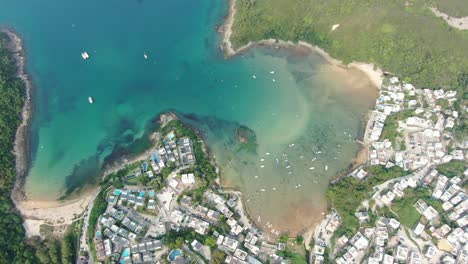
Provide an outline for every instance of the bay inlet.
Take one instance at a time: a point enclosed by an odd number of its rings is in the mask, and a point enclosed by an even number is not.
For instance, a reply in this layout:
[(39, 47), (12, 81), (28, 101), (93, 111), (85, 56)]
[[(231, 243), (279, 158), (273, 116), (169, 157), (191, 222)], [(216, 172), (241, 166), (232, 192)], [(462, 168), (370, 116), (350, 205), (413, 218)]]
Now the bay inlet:
[[(377, 91), (365, 74), (355, 69), (345, 69), (329, 63), (319, 55), (300, 49), (277, 49), (265, 47), (256, 47), (226, 61), (218, 47), (220, 40), (214, 27), (221, 22), (227, 10), (227, 1), (194, 1), (180, 0), (163, 2), (143, 1), (127, 1), (116, 4), (108, 0), (96, 2), (88, 0), (66, 3), (56, 0), (39, 3), (1, 0), (0, 23), (14, 27), (23, 38), (28, 58), (27, 69), (35, 83), (35, 106), (31, 131), (31, 163), (25, 189), (28, 199), (40, 201), (53, 200), (96, 183), (105, 159), (120, 149), (125, 149), (145, 134), (148, 123), (159, 113), (174, 108), (185, 121), (200, 130), (205, 137), (221, 169), (223, 183), (241, 190), (252, 218), (269, 231), (297, 231), (318, 221), (326, 207), (325, 192), (329, 179), (348, 167), (360, 148), (354, 140), (362, 134), (362, 118), (372, 105), (377, 95)], [(245, 128), (253, 141), (249, 147), (239, 143), (239, 128)], [(81, 55), (85, 50), (91, 57), (84, 61)], [(95, 99), (93, 104), (88, 103), (88, 97)]]

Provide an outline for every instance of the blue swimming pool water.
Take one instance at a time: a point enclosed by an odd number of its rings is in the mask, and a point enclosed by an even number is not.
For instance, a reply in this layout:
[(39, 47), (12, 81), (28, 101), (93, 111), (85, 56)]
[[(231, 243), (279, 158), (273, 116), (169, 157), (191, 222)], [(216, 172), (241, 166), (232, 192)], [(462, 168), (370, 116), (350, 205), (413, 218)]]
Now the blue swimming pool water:
[(122, 255), (122, 259), (123, 258), (130, 256), (130, 250), (131, 249), (127, 248), (123, 251)]
[(171, 262), (175, 260), (178, 256), (181, 256), (181, 251), (178, 249), (174, 249), (176, 250), (172, 250), (169, 255), (168, 257)]

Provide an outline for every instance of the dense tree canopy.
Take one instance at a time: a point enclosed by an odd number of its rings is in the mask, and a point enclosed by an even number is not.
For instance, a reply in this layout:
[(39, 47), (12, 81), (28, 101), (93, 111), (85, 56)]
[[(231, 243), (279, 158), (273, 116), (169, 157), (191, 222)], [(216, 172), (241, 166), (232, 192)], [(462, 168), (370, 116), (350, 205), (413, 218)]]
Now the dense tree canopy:
[(24, 242), (25, 232), (22, 224), (22, 220), (10, 198), (11, 191), (14, 185), (15, 179), (15, 158), (12, 152), (15, 138), (16, 131), (21, 122), (21, 112), (24, 102), (24, 84), (20, 79), (16, 77), (16, 67), (12, 57), (12, 53), (6, 48), (9, 41), (8, 36), (0, 31), (0, 132), (0, 233), (0, 263), (33, 263), (37, 261), (32, 248)]
[[(300, 0), (236, 0), (236, 12), (233, 26), (232, 43), (237, 48), (250, 42), (265, 39), (275, 39), (289, 41), (305, 41), (323, 48), (334, 57), (348, 63), (355, 61), (373, 63), (415, 85), (428, 88), (450, 87), (463, 91), (459, 84), (459, 77), (468, 73), (468, 32), (452, 28), (441, 19), (435, 17), (429, 8), (444, 2), (444, 7), (459, 5), (468, 11), (468, 1), (456, 1), (452, 3), (448, 1), (423, 0), (405, 1), (395, 1), (331, 0), (327, 1), (317, 0), (304, 1)], [(332, 25), (341, 25), (332, 32)], [(460, 10), (460, 6), (452, 9)]]

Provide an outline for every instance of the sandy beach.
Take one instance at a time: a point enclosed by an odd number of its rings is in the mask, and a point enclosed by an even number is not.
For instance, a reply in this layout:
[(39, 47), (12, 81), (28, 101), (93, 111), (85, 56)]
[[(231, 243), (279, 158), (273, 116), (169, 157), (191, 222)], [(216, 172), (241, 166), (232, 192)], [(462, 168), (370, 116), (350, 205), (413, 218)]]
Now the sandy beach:
[(24, 188), (25, 178), (28, 172), (29, 152), (29, 128), (33, 111), (33, 103), (32, 99), (33, 89), (33, 85), (31, 80), (25, 69), (26, 60), (26, 56), (21, 37), (12, 29), (5, 27), (0, 27), (0, 31), (8, 35), (11, 41), (8, 48), (13, 52), (13, 56), (18, 70), (17, 75), (25, 84), (25, 103), (22, 110), (22, 122), (18, 128), (16, 135), (14, 147), (14, 152), (16, 160), (16, 179), (14, 188), (11, 197), (23, 217), (27, 236), (39, 235), (40, 224), (48, 224), (54, 226), (70, 224), (77, 215), (82, 213), (87, 204), (92, 200), (94, 196), (88, 193), (79, 198), (65, 201), (38, 201), (28, 200), (24, 192)]
[[(15, 200), (16, 206), (21, 213), (24, 219), (24, 226), (28, 237), (40, 235), (40, 226), (44, 224), (50, 226), (59, 227), (59, 229), (63, 229), (77, 219), (77, 216), (81, 215), (89, 204), (92, 203), (99, 192), (98, 186), (86, 186), (86, 188), (78, 193), (66, 198), (65, 200), (33, 200), (29, 199), (25, 196), (20, 197)], [(150, 155), (150, 151), (153, 147), (142, 153), (128, 157), (123, 157), (106, 167), (103, 172), (102, 177), (118, 171), (126, 165), (145, 159)], [(160, 116), (160, 120), (162, 127), (170, 121), (177, 118), (173, 113), (165, 113)], [(156, 139), (158, 134), (155, 132), (150, 136), (155, 147), (157, 143)]]
[[(40, 226), (44, 224), (51, 226), (66, 226), (72, 223), (85, 209), (89, 203), (93, 201), (98, 192), (97, 186), (91, 186), (84, 190), (76, 197), (69, 197), (64, 200), (32, 200), (28, 199), (24, 192), (24, 188), (25, 178), (28, 172), (29, 150), (29, 128), (33, 111), (33, 103), (32, 99), (33, 85), (31, 80), (25, 69), (26, 57), (21, 38), (14, 30), (6, 27), (0, 27), (0, 31), (5, 33), (10, 37), (11, 41), (9, 49), (13, 52), (16, 63), (18, 69), (17, 76), (22, 79), (25, 84), (25, 104), (22, 110), (22, 122), (17, 131), (14, 147), (14, 152), (16, 160), (16, 181), (11, 197), (23, 217), (25, 230), (28, 237), (33, 236), (40, 235)], [(124, 162), (115, 164), (106, 168), (103, 174), (103, 176), (118, 170), (127, 163), (145, 158), (149, 152), (145, 152), (128, 158), (123, 158)], [(160, 119), (163, 124), (169, 122), (175, 116), (169, 114), (164, 116)]]

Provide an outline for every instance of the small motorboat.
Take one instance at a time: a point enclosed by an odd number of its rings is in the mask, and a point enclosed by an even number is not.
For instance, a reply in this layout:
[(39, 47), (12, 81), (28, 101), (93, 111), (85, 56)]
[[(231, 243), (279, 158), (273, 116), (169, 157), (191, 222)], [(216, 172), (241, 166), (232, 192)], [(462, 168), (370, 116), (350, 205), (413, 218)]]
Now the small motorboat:
[(144, 53), (144, 58), (147, 59), (148, 59), (148, 57), (146, 53)]
[(90, 58), (89, 54), (86, 52), (82, 52), (81, 55), (84, 60), (86, 60)]
[(92, 103), (93, 105), (94, 101), (93, 97), (88, 97), (88, 100), (91, 105)]

